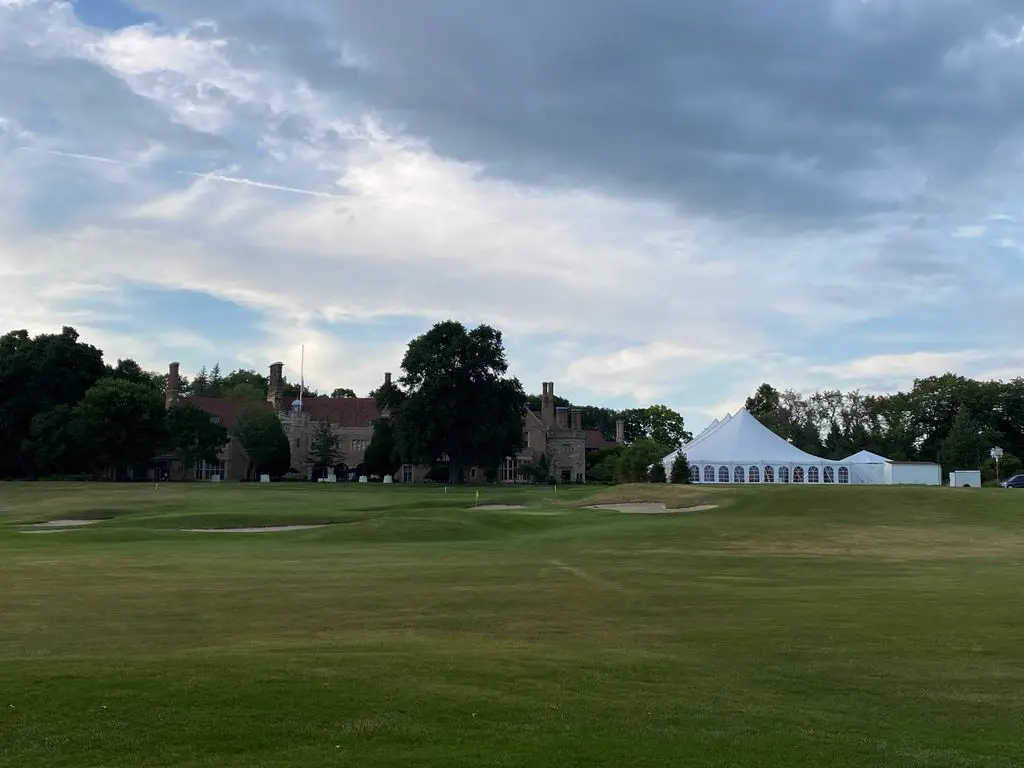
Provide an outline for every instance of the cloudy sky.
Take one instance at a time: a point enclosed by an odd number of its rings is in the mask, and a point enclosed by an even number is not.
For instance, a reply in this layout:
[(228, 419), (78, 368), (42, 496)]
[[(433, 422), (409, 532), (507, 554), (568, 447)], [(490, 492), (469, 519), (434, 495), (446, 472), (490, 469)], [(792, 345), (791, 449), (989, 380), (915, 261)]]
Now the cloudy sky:
[(277, 358), (296, 376), (303, 343), (310, 385), (367, 390), (399, 363), (406, 342), (440, 319), (493, 323), (505, 332), (513, 370), (532, 392), (552, 378), (560, 395), (619, 408), (660, 401), (682, 410), (693, 428), (735, 407), (764, 379), (780, 387), (886, 390), (941, 371), (1007, 378), (1024, 370), (1024, 234), (1019, 180), (1024, 160), (1024, 18), (1019, 0), (631, 0), (291, 0), (0, 0), (0, 327), (45, 332), (71, 323), (112, 358), (132, 356), (154, 370), (177, 358), (187, 373), (206, 363), (263, 368)]

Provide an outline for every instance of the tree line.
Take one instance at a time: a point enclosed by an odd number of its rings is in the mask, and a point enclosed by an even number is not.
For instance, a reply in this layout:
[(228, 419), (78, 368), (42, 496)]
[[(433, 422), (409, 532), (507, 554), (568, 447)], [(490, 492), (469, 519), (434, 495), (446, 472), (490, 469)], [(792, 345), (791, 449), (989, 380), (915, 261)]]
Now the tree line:
[(980, 381), (951, 373), (916, 379), (908, 390), (882, 395), (864, 395), (857, 391), (822, 390), (806, 396), (791, 390), (780, 391), (765, 382), (746, 400), (745, 407), (767, 427), (804, 451), (830, 459), (840, 459), (864, 449), (898, 461), (923, 461), (940, 463), (945, 473), (956, 469), (982, 469), (985, 479), (995, 479), (996, 463), (990, 456), (992, 447), (1002, 447), (1004, 454), (999, 463), (1000, 475), (1004, 478), (1021, 469), (1021, 459), (1024, 455), (1024, 377), (1006, 381)]
[[(75, 328), (65, 326), (60, 333), (31, 336), (23, 329), (0, 336), (0, 477), (88, 476), (124, 477), (151, 466), (155, 457), (172, 457), (189, 469), (205, 461), (214, 462), (231, 435), (205, 411), (188, 402), (189, 397), (227, 398), (243, 405), (235, 432), (251, 460), (250, 473), (284, 474), (290, 469), (290, 446), (279, 419), (264, 407), (269, 383), (267, 375), (247, 369), (222, 373), (218, 363), (178, 382), (182, 403), (165, 408), (166, 374), (143, 370), (133, 359), (107, 364), (100, 349), (81, 340)], [(461, 479), (464, 468), (477, 465), (493, 476), (504, 458), (522, 449), (524, 407), (540, 408), (540, 396), (526, 394), (519, 380), (510, 376), (501, 332), (485, 324), (472, 329), (446, 320), (410, 342), (401, 363), (402, 377), (369, 393), (382, 411), (364, 459), (365, 472), (392, 475), (404, 462), (436, 467), (437, 478)], [(600, 430), (609, 441), (615, 437), (617, 419), (624, 420), (626, 441), (639, 447), (674, 445), (689, 437), (680, 415), (664, 405), (618, 411), (596, 406), (583, 406), (583, 428)], [(320, 474), (346, 458), (329, 423), (324, 423), (313, 433), (308, 463)], [(284, 396), (298, 398), (299, 384), (284, 379)], [(329, 396), (348, 399), (357, 395), (350, 388), (336, 388)], [(319, 397), (322, 393), (306, 387), (304, 397)], [(570, 404), (560, 396), (555, 405)]]

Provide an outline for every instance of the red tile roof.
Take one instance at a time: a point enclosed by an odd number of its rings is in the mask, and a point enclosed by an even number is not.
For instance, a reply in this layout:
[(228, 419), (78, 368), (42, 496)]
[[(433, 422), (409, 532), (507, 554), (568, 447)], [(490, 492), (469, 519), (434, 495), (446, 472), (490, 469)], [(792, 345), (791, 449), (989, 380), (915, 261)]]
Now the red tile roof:
[(182, 403), (189, 403), (197, 406), (208, 413), (219, 418), (222, 425), (229, 429), (235, 426), (242, 414), (252, 409), (271, 411), (271, 403), (265, 402), (254, 403), (223, 398), (201, 397), (180, 398)]
[(375, 401), (371, 398), (346, 398), (310, 397), (303, 399), (303, 410), (315, 421), (329, 420), (333, 425), (345, 428), (366, 428), (372, 426), (372, 422), (381, 416)]
[(608, 440), (599, 429), (590, 429), (586, 431), (586, 448), (589, 450), (604, 449), (614, 447), (618, 444), (612, 440)]

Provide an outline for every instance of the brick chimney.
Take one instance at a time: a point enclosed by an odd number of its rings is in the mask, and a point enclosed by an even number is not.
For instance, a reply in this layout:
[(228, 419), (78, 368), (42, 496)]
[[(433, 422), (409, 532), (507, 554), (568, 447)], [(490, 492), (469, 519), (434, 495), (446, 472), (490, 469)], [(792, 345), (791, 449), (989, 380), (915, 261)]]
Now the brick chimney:
[(619, 418), (616, 422), (616, 427), (615, 442), (621, 445), (625, 443), (625, 421)]
[(283, 374), (284, 363), (280, 362), (276, 362), (270, 365), (270, 369), (267, 398), (268, 402), (272, 403), (276, 411), (283, 408), (284, 393)]
[(571, 408), (571, 428), (574, 430), (582, 430), (582, 410), (579, 408)]
[(385, 375), (385, 384), (389, 386), (392, 382), (392, 373), (390, 372), (386, 372)]
[(178, 403), (180, 391), (180, 363), (176, 361), (170, 363), (165, 388), (165, 406), (168, 408)]
[(556, 426), (554, 391), (554, 382), (542, 382), (541, 409), (541, 419), (545, 427), (552, 430)]

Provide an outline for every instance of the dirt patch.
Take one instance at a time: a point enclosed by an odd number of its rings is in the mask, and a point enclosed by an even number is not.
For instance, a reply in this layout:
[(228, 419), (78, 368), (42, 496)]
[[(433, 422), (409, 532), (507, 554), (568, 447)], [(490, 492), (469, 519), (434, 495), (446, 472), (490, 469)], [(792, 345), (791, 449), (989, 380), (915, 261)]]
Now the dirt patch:
[(675, 508), (669, 508), (663, 503), (649, 502), (641, 503), (625, 503), (592, 505), (588, 508), (617, 511), (627, 514), (670, 514), (706, 511), (718, 508), (718, 504), (707, 504)]
[(705, 486), (683, 485), (656, 483), (652, 484), (632, 484), (616, 486), (596, 494), (577, 503), (580, 507), (595, 507), (620, 508), (624, 505), (638, 505), (661, 504), (668, 510), (674, 510), (712, 504), (720, 506), (727, 502), (730, 497), (727, 490)]
[(98, 519), (58, 519), (34, 524), (30, 527), (39, 528), (50, 528), (63, 529), (83, 526), (95, 524), (102, 521)]
[(282, 532), (313, 529), (328, 527), (326, 523), (316, 525), (298, 525), (276, 526), (252, 527), (228, 528), (213, 528), (179, 529), (183, 532), (212, 533), (259, 533)]
[(470, 509), (487, 510), (512, 510), (525, 509), (524, 505), (491, 504), (486, 504), (473, 507)]

